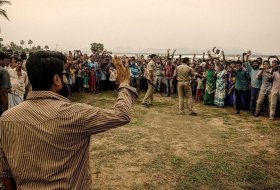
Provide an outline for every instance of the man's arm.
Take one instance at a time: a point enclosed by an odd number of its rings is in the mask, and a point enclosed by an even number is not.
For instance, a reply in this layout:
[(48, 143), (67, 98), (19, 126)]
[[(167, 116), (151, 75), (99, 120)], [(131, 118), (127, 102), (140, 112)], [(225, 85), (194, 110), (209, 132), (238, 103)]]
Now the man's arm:
[(132, 117), (133, 106), (138, 97), (136, 89), (133, 88), (128, 85), (128, 83), (122, 83), (119, 88), (117, 101), (113, 108), (111, 109), (107, 109), (95, 108), (91, 106), (86, 107), (83, 111), (85, 123), (85, 133), (90, 135), (106, 131), (107, 130), (125, 125), (131, 121)]
[(216, 48), (217, 47), (213, 47), (212, 51), (215, 55), (216, 54), (215, 50)]
[(268, 60), (269, 63), (270, 61), (270, 59), (274, 57), (273, 56), (269, 56), (267, 60)]
[(224, 62), (225, 61), (226, 61), (225, 55), (223, 50), (222, 52), (221, 50), (222, 57)]
[(176, 79), (177, 77), (178, 70), (178, 66), (176, 67), (175, 68), (173, 75), (173, 79)]
[(198, 78), (204, 78), (204, 76), (199, 74), (200, 73), (196, 73), (191, 67), (189, 72), (190, 76), (194, 76)]
[(25, 73), (25, 80), (24, 81), (25, 85), (25, 89), (27, 87), (29, 83), (29, 79), (28, 78), (27, 73)]
[(249, 60), (250, 55), (251, 57), (252, 52), (249, 50), (246, 54), (245, 58), (245, 62), (248, 62)]
[(205, 52), (203, 52), (203, 54), (202, 61), (205, 62)]
[(251, 51), (248, 51), (245, 57), (244, 67), (245, 66), (247, 68), (248, 72), (251, 72), (252, 68), (249, 62), (249, 58), (251, 55)]
[(8, 190), (16, 190), (16, 184), (11, 172), (10, 168), (8, 164), (7, 160), (3, 151), (1, 147), (0, 150), (0, 159), (1, 157), (0, 163), (1, 177), (4, 187)]
[(195, 62), (196, 54), (193, 54), (192, 64), (193, 63)]
[(175, 49), (172, 54), (171, 60), (172, 59), (173, 61), (174, 57), (175, 54), (176, 50), (176, 49)]
[(170, 56), (170, 49), (167, 49), (167, 58), (171, 57)]
[(167, 74), (166, 69), (167, 62), (163, 69), (164, 76), (166, 76), (166, 72)]
[(117, 80), (120, 84), (117, 101), (113, 108), (114, 109), (107, 109), (95, 108), (91, 106), (84, 106), (82, 111), (84, 116), (85, 124), (85, 132), (90, 135), (108, 130), (112, 128), (119, 127), (126, 124), (130, 122), (132, 118), (132, 112), (134, 103), (137, 99), (138, 95), (136, 89), (129, 86), (130, 76), (129, 69), (123, 65), (121, 59), (115, 56), (114, 64), (116, 68), (117, 72)]
[(241, 60), (243, 64), (245, 61), (245, 59), (246, 53), (243, 53), (242, 56), (242, 60)]
[(209, 59), (213, 60), (213, 56), (212, 58), (211, 54), (210, 50), (207, 52)]
[(264, 70), (260, 70), (257, 74), (256, 77), (260, 79), (261, 79), (263, 74)]
[(206, 77), (200, 74), (197, 73), (194, 75), (198, 78), (203, 78), (204, 79)]

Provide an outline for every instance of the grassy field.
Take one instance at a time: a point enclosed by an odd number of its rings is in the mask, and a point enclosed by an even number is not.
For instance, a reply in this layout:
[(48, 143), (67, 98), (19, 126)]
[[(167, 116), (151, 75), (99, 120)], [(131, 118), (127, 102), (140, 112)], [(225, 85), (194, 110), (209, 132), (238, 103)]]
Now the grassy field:
[[(219, 108), (212, 106), (205, 106), (201, 104), (194, 104), (199, 116), (181, 115), (176, 115), (177, 111), (178, 99), (156, 96), (154, 106), (145, 109), (141, 104), (140, 98), (135, 107), (132, 121), (129, 125), (99, 134), (92, 137), (90, 149), (91, 153), (91, 167), (95, 189), (124, 189), (143, 190), (172, 189), (182, 190), (189, 189), (227, 189), (231, 190), (238, 189), (260, 189), (265, 190), (280, 189), (280, 120), (271, 122), (266, 118), (254, 118), (243, 112), (239, 117), (232, 108)], [(117, 95), (111, 91), (107, 93), (77, 95), (71, 98), (73, 101), (86, 103), (95, 106), (107, 108), (114, 104)]]

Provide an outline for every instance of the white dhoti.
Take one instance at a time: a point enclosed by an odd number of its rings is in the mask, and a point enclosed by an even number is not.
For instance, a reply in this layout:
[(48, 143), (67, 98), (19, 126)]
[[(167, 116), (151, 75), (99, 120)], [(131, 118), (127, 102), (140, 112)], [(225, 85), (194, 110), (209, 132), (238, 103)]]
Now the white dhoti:
[(14, 94), (8, 93), (8, 99), (9, 109), (21, 103), (22, 101), (23, 103), (24, 97), (25, 96), (22, 96)]

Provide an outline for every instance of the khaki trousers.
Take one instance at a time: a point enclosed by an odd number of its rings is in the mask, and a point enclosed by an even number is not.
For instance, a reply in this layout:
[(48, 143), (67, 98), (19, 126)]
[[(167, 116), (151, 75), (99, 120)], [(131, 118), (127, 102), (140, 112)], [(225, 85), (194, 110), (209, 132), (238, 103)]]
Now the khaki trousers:
[(270, 113), (270, 118), (274, 118), (275, 114), (276, 107), (278, 98), (280, 102), (280, 94), (278, 93), (273, 93), (272, 95), (271, 93), (271, 98)]
[(148, 89), (142, 102), (142, 104), (144, 104), (151, 105), (153, 102), (153, 94), (154, 90), (152, 85), (148, 82)]
[(182, 113), (184, 113), (184, 101), (185, 97), (187, 99), (188, 109), (191, 111), (193, 111), (193, 106), (192, 91), (191, 87), (190, 82), (183, 81), (179, 81), (178, 84), (177, 91), (178, 89), (179, 103), (179, 111)]
[(260, 91), (256, 105), (256, 112), (257, 114), (260, 113), (261, 108), (264, 100), (265, 100), (266, 95), (268, 95), (269, 105), (270, 106), (271, 99), (271, 95), (270, 92), (264, 93)]

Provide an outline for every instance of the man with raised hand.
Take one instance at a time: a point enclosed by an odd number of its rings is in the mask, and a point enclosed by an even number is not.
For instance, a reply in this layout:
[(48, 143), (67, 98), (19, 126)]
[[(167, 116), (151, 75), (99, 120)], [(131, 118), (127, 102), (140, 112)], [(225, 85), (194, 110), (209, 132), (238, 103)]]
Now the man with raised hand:
[(249, 72), (251, 83), (251, 94), (250, 107), (250, 111), (252, 115), (254, 115), (256, 110), (256, 106), (260, 89), (262, 82), (262, 80), (261, 79), (257, 77), (257, 75), (260, 71), (260, 69), (259, 67), (261, 64), (257, 59), (252, 61), (252, 65), (251, 63), (250, 65), (249, 58), (251, 55), (251, 51), (248, 51), (246, 55), (244, 65), (246, 67), (248, 74)]
[(62, 78), (64, 65), (66, 61), (66, 57), (62, 53), (47, 51), (41, 51), (33, 54), (29, 57), (26, 66), (29, 79), (33, 89), (28, 95), (26, 101), (5, 112), (0, 119), (0, 153), (1, 158), (0, 167), (1, 175), (4, 184), (8, 190), (12, 189), (33, 190), (58, 189), (67, 189), (88, 190), (93, 188), (91, 180), (91, 173), (89, 169), (89, 149), (90, 139), (92, 135), (98, 133), (127, 124), (131, 121), (133, 106), (138, 96), (135, 88), (129, 87), (130, 77), (129, 69), (123, 66), (120, 57), (115, 57), (114, 62), (117, 72), (117, 79), (120, 84), (117, 101), (113, 109), (103, 109), (84, 104), (77, 103), (73, 103), (64, 96), (69, 94), (67, 86), (64, 83)]

